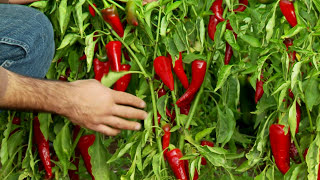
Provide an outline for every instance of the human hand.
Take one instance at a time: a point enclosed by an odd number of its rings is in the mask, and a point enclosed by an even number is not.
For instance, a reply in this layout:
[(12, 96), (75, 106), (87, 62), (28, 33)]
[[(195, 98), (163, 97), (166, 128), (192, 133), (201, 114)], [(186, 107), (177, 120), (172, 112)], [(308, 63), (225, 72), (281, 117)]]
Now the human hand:
[(70, 106), (64, 110), (62, 114), (69, 118), (72, 122), (81, 126), (107, 135), (114, 136), (120, 133), (120, 129), (137, 130), (141, 129), (141, 124), (137, 122), (125, 120), (128, 119), (139, 119), (144, 120), (147, 116), (147, 112), (136, 108), (144, 108), (146, 105), (144, 101), (133, 95), (123, 92), (115, 91), (102, 85), (97, 80), (81, 80), (70, 83), (72, 89), (67, 93), (72, 92), (68, 96), (71, 102), (68, 103)]

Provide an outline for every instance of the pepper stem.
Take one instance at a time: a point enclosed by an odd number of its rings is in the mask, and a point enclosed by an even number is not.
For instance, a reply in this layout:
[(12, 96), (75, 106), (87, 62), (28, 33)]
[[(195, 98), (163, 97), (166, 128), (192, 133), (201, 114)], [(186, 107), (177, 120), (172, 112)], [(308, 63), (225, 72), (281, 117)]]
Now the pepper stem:
[(176, 114), (176, 120), (179, 127), (181, 124), (179, 116), (180, 116), (180, 110), (177, 105), (176, 102), (176, 100), (175, 91), (171, 91), (171, 93), (173, 100), (175, 110)]
[(124, 8), (114, 1), (112, 0), (106, 0), (109, 2), (114, 5), (118, 8), (122, 10), (123, 11), (125, 11), (125, 8)]

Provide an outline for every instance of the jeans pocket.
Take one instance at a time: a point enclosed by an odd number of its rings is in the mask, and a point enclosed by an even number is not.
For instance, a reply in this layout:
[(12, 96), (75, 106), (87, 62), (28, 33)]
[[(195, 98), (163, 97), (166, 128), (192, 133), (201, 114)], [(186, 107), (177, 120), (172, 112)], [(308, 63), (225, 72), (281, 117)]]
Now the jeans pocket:
[(26, 43), (9, 38), (1, 38), (0, 41), (0, 65), (6, 63), (4, 62), (13, 61), (19, 60), (25, 58), (29, 50), (28, 46)]

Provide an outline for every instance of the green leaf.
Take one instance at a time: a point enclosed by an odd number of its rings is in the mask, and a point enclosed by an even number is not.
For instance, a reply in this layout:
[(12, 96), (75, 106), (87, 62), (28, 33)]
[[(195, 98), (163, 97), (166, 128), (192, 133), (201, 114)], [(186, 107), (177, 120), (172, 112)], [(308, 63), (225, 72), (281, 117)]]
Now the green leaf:
[(43, 9), (47, 7), (48, 3), (48, 1), (37, 1), (32, 3), (28, 6), (38, 8), (40, 9)]
[(46, 139), (47, 140), (48, 140), (49, 132), (49, 128), (51, 120), (52, 122), (51, 113), (38, 113), (38, 117), (40, 125), (40, 129)]
[(167, 6), (165, 11), (166, 13), (164, 14), (167, 14), (171, 12), (176, 9), (181, 5), (182, 1), (177, 1), (173, 3), (168, 6)]
[(166, 117), (166, 113), (165, 109), (167, 96), (166, 95), (161, 97), (160, 97), (157, 102), (157, 109), (159, 113), (163, 119), (167, 119)]
[(81, 37), (82, 39), (84, 31), (83, 24), (83, 20), (82, 7), (85, 2), (85, 0), (79, 0), (77, 4), (75, 6), (76, 18), (78, 27), (80, 32)]
[(289, 115), (288, 121), (290, 128), (291, 135), (294, 139), (295, 137), (297, 124), (296, 115), (296, 100), (294, 100), (294, 103), (293, 101), (291, 108), (290, 106)]
[(211, 132), (216, 128), (214, 127), (210, 128), (207, 128), (201, 131), (196, 134), (195, 139), (196, 143), (200, 143), (201, 140), (208, 135), (212, 133)]
[(296, 26), (292, 28), (286, 33), (284, 34), (286, 35), (281, 36), (282, 39), (289, 38), (296, 35), (297, 34), (301, 31), (307, 28), (303, 25), (299, 24), (296, 25)]
[(77, 73), (79, 71), (79, 67), (81, 62), (79, 61), (80, 55), (77, 51), (73, 50), (69, 53), (68, 60), (68, 62), (70, 66), (71, 72), (73, 72)]
[(58, 50), (62, 49), (69, 45), (71, 46), (72, 45), (76, 42), (79, 37), (79, 35), (71, 33), (66, 35), (65, 35), (63, 40), (62, 41), (60, 45), (57, 49)]
[(276, 11), (277, 3), (275, 3), (273, 9), (272, 8), (272, 13), (273, 13), (271, 18), (269, 20), (266, 26), (266, 33), (267, 31), (266, 38), (267, 42), (269, 42), (273, 34), (273, 32), (275, 25), (275, 21), (276, 13), (275, 13)]
[(233, 134), (236, 124), (233, 113), (230, 109), (226, 107), (226, 109), (225, 113), (222, 112), (219, 107), (217, 107), (218, 111), (218, 115), (217, 132), (217, 143), (221, 143), (223, 144), (228, 143), (231, 138)]
[(173, 37), (173, 41), (176, 46), (176, 47), (179, 52), (184, 52), (182, 51), (186, 50), (186, 47), (183, 41), (179, 35), (178, 33), (174, 33)]
[(8, 117), (8, 122), (6, 126), (6, 128), (3, 133), (3, 138), (1, 144), (0, 154), (1, 164), (4, 165), (7, 161), (9, 157), (8, 148), (8, 141), (7, 143), (10, 133), (12, 124), (13, 114), (11, 118), (10, 114)]
[(302, 74), (300, 73), (300, 69), (302, 64), (301, 60), (300, 62), (298, 62), (294, 65), (291, 78), (291, 89), (294, 89), (295, 85), (297, 81), (298, 75)]
[(219, 72), (217, 85), (214, 91), (215, 91), (215, 92), (221, 88), (231, 73), (231, 71), (232, 65), (224, 65), (220, 70)]
[(101, 134), (96, 132), (95, 134), (96, 136), (95, 140), (92, 146), (89, 147), (88, 152), (91, 158), (90, 163), (91, 161), (92, 168), (92, 172), (96, 180), (110, 179), (110, 171), (109, 166), (107, 163), (107, 157), (108, 153), (102, 142), (102, 136)]
[(24, 135), (22, 130), (20, 130), (16, 132), (9, 137), (8, 142), (9, 147), (8, 145), (9, 158), (10, 157), (12, 157), (14, 153), (15, 150), (21, 145), (22, 145), (24, 138), (23, 140), (23, 135)]
[[(203, 48), (205, 40), (205, 27), (203, 18), (202, 18), (198, 21), (200, 21), (199, 26), (199, 31), (200, 37), (201, 47)], [(198, 17), (197, 21), (199, 19)]]
[(53, 142), (54, 149), (56, 153), (63, 168), (63, 173), (65, 177), (67, 175), (69, 166), (72, 148), (71, 137), (69, 129), (69, 123), (66, 123), (56, 137), (56, 138)]
[(59, 14), (59, 19), (58, 17), (60, 27), (60, 31), (62, 35), (65, 33), (65, 26), (67, 25), (65, 25), (67, 17), (66, 14), (67, 16), (67, 4), (68, 0), (61, 0), (61, 2), (60, 2), (58, 10)]
[(258, 39), (254, 37), (249, 35), (244, 34), (239, 36), (243, 41), (247, 42), (250, 46), (255, 47), (261, 47), (261, 41)]
[(320, 102), (320, 98), (319, 81), (317, 77), (314, 77), (304, 82), (303, 87), (303, 91), (305, 95), (305, 102), (309, 110), (312, 111), (312, 109), (314, 105), (318, 105)]
[(159, 153), (154, 156), (153, 157), (152, 163), (153, 171), (155, 174), (158, 180), (159, 178), (160, 180), (160, 171), (161, 163), (160, 159), (161, 161), (161, 157), (163, 154), (161, 153)]
[(127, 143), (124, 147), (120, 147), (107, 162), (109, 164), (113, 162), (123, 156), (135, 143), (136, 142), (129, 142), (131, 143)]
[(166, 36), (166, 32), (168, 24), (166, 17), (164, 16), (161, 21), (160, 34), (163, 38), (164, 37)]
[(232, 31), (231, 31), (227, 29), (224, 35), (225, 39), (229, 44), (232, 48), (234, 50), (239, 51), (240, 49), (240, 47), (237, 43)]
[(87, 59), (86, 57), (87, 63), (87, 72), (90, 72), (92, 65), (93, 61), (94, 51), (96, 41), (93, 41), (93, 38), (94, 32), (90, 34), (91, 35), (86, 36), (85, 41), (86, 46), (85, 48), (85, 52)]
[(191, 63), (195, 60), (206, 60), (207, 58), (206, 56), (199, 54), (190, 53), (188, 54), (187, 55), (182, 58), (184, 59), (182, 59), (184, 63), (190, 64)]
[[(101, 83), (105, 86), (110, 88), (114, 83), (122, 77), (127, 74), (134, 73), (135, 73), (135, 72), (136, 71), (122, 71), (120, 72), (109, 72), (108, 75), (104, 75), (101, 80)], [(140, 72), (136, 72), (137, 73), (138, 73)]]
[(318, 133), (314, 141), (310, 144), (307, 155), (306, 156), (306, 161), (308, 169), (308, 179), (317, 179), (317, 177), (319, 166), (319, 154), (320, 142), (319, 133)]

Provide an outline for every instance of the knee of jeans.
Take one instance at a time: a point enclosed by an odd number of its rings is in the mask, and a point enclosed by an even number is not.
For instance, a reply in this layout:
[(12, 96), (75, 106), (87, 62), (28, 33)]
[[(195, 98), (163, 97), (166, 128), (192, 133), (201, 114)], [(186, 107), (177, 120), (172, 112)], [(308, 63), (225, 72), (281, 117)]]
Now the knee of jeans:
[(41, 42), (44, 44), (40, 45), (44, 48), (45, 52), (46, 50), (49, 54), (49, 51), (51, 55), (53, 58), (54, 50), (54, 34), (52, 25), (48, 18), (42, 13), (38, 13), (36, 17), (37, 22), (40, 24), (41, 28), (40, 34), (39, 34), (43, 41)]

